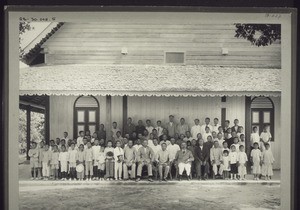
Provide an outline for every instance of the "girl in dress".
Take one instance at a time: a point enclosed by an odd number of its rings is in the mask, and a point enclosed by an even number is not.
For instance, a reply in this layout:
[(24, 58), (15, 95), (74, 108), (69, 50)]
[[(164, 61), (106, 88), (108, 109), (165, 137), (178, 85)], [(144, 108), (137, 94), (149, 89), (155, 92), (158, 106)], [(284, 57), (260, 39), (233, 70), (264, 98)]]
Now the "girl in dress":
[(275, 160), (273, 156), (272, 151), (271, 151), (269, 143), (266, 143), (265, 145), (265, 149), (262, 153), (262, 175), (265, 176), (265, 180), (270, 180), (273, 175), (273, 164)]

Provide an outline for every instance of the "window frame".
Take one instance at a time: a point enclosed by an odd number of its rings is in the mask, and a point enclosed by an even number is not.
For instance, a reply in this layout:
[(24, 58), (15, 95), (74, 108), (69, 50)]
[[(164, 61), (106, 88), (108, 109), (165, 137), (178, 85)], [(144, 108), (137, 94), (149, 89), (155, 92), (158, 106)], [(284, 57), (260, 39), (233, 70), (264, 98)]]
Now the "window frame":
[[(74, 139), (78, 137), (78, 131), (79, 133), (78, 126), (79, 125), (83, 125), (84, 127), (84, 131), (89, 130), (89, 125), (95, 125), (95, 131), (98, 131), (99, 129), (100, 117), (100, 106), (98, 101), (94, 96), (90, 95), (88, 96), (91, 97), (97, 102), (97, 107), (76, 107), (76, 104), (79, 98), (80, 98), (84, 95), (80, 96), (75, 100), (73, 107), (73, 137)], [(89, 121), (89, 116), (88, 112), (91, 111), (96, 111), (96, 113), (95, 122), (91, 123), (87, 121)], [(84, 122), (78, 122), (78, 118), (77, 113), (79, 111), (84, 111)], [(91, 134), (92, 136), (92, 133)]]
[[(169, 65), (186, 65), (186, 51), (164, 51), (164, 64)], [(167, 53), (183, 53), (183, 63), (167, 63), (166, 61)]]

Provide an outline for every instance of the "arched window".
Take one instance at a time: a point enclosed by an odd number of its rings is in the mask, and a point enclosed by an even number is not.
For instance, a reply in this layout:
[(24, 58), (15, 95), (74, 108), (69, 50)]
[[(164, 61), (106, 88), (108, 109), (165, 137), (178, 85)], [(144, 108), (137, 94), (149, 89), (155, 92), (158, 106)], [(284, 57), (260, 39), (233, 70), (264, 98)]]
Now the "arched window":
[(272, 141), (274, 141), (274, 105), (271, 99), (267, 97), (256, 97), (252, 99), (251, 106), (251, 125), (252, 129), (255, 125), (258, 129), (259, 135), (263, 130), (264, 125), (268, 126), (272, 136)]
[(99, 103), (95, 97), (91, 96), (80, 96), (75, 100), (74, 107), (74, 137), (75, 139), (78, 135), (79, 131), (85, 131), (89, 130), (91, 134), (92, 135), (95, 131), (99, 130)]

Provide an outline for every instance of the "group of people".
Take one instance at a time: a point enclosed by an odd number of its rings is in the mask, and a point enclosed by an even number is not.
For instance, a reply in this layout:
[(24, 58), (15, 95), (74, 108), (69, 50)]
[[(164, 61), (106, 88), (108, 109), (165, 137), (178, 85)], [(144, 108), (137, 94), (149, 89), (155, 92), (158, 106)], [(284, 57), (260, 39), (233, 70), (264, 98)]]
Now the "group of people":
[(230, 122), (226, 119), (224, 128), (219, 125), (219, 121), (216, 117), (211, 125), (209, 117), (205, 118), (205, 122), (202, 126), (199, 119), (194, 119), (195, 125), (190, 128), (185, 122), (185, 118), (181, 118), (179, 124), (174, 123), (174, 116), (170, 114), (168, 123), (163, 127), (161, 121), (157, 121), (156, 127), (153, 127), (150, 120), (146, 120), (146, 127), (140, 119), (137, 126), (133, 125), (131, 117), (125, 126), (123, 136), (115, 121), (112, 126), (111, 135), (107, 138), (103, 123), (100, 126), (100, 130), (91, 135), (89, 131), (80, 131), (78, 138), (71, 140), (65, 131), (63, 139), (50, 140), (49, 145), (44, 142), (37, 143), (33, 142), (29, 153), (32, 179), (91, 180), (125, 180), (132, 179), (138, 181), (145, 176), (151, 181), (155, 178), (166, 182), (168, 178), (172, 179), (176, 177), (181, 180), (184, 175), (188, 181), (193, 177), (199, 179), (218, 178), (239, 180), (244, 180), (247, 173), (247, 163), (250, 162), (255, 181), (262, 176), (268, 181), (273, 174), (272, 166), (274, 159), (270, 146), (272, 136), (265, 125), (263, 132), (259, 135), (255, 126), (250, 140), (251, 152), (249, 158), (245, 152), (245, 135), (238, 119), (234, 119), (234, 125), (230, 128)]

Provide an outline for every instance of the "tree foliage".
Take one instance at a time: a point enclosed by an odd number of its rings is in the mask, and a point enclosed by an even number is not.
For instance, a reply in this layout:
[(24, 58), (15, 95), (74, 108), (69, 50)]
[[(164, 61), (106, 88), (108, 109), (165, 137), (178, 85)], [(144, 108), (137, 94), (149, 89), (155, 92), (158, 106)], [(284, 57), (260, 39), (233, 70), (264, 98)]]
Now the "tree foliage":
[(247, 39), (249, 41), (254, 45), (258, 46), (267, 46), (278, 40), (280, 41), (281, 39), (281, 25), (279, 24), (241, 24), (239, 23), (234, 25), (236, 25), (236, 33), (234, 37)]
[(21, 35), (22, 35), (28, 31), (32, 29), (32, 28), (29, 23), (30, 22), (20, 21), (19, 24), (19, 54), (20, 58), (22, 57), (24, 52), (23, 51), (21, 48), (21, 42), (22, 40)]
[[(31, 112), (31, 123), (30, 127), (31, 127), (30, 131), (30, 135), (31, 137), (30, 141), (39, 142), (43, 140), (44, 140), (45, 132), (45, 118), (44, 114), (33, 112)], [(19, 143), (28, 142), (26, 141), (27, 135), (27, 115), (25, 110), (20, 109), (19, 112)]]

